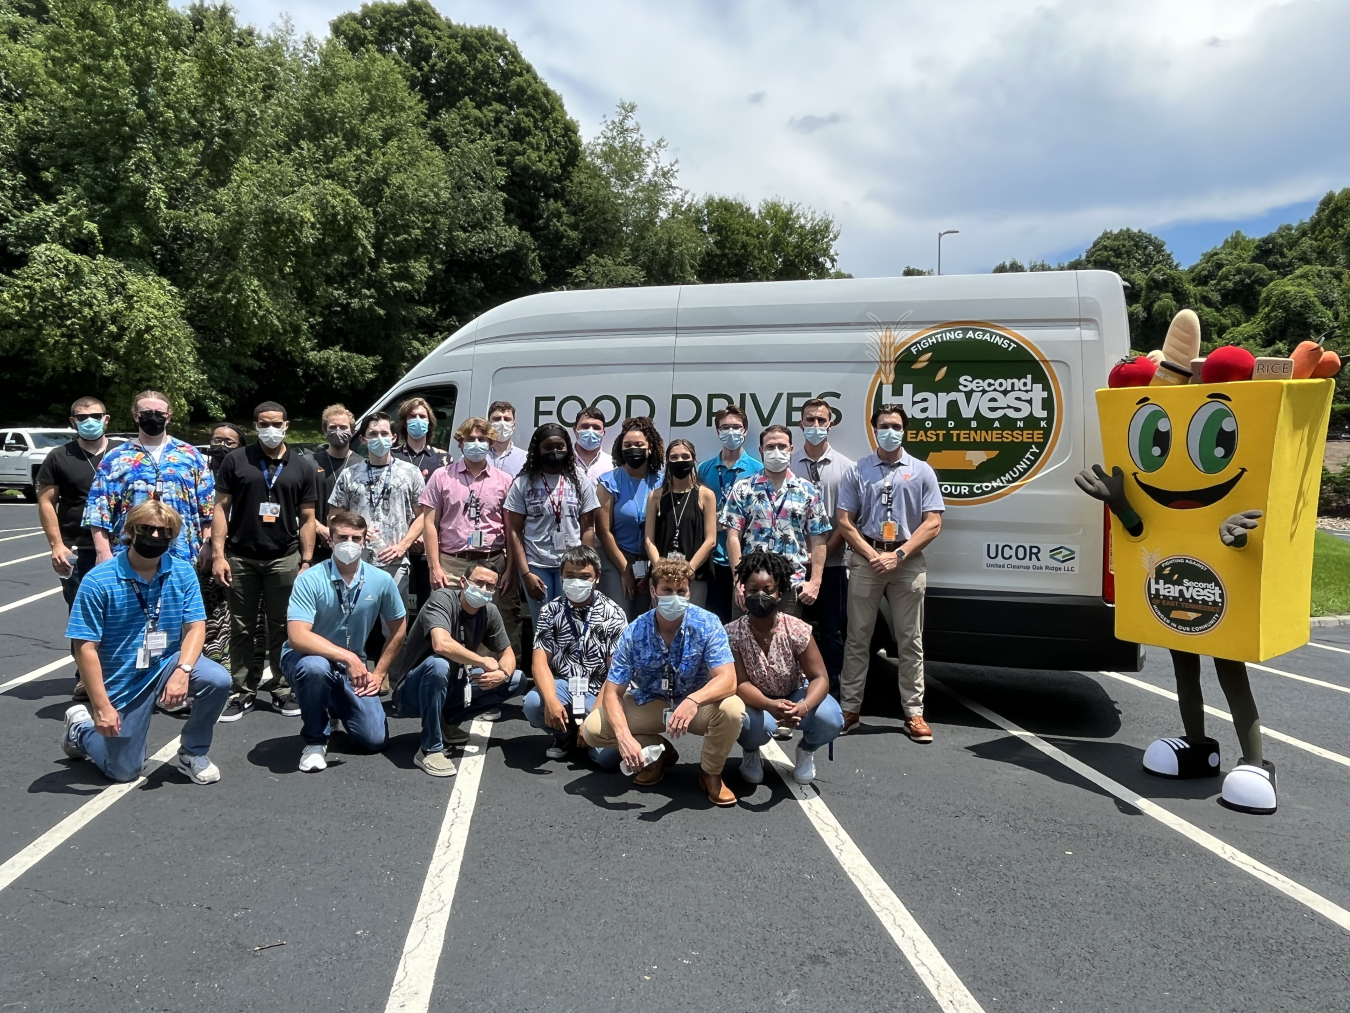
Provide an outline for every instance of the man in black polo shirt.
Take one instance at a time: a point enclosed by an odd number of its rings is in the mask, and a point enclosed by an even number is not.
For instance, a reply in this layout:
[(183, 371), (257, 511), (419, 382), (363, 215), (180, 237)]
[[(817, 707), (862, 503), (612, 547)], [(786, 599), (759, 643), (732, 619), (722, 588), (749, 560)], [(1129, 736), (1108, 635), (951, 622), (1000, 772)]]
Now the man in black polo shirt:
[(212, 526), (213, 572), (216, 581), (228, 589), (231, 623), (232, 696), (220, 720), (235, 721), (254, 705), (264, 660), (255, 649), (260, 600), (264, 602), (267, 621), (267, 653), (271, 666), (273, 707), (285, 716), (300, 716), (300, 708), (282, 674), (280, 654), (287, 635), (287, 610), (291, 589), (297, 575), (311, 564), (314, 550), (317, 480), (313, 463), (288, 449), (284, 441), (288, 423), (286, 410), (274, 401), (257, 405), (254, 414), (259, 442), (230, 452), (216, 471), (216, 508)]
[[(62, 583), (64, 597), (69, 611), (84, 575), (96, 564), (96, 554), (90, 531), (81, 525), (91, 483), (108, 447), (105, 431), (110, 418), (103, 403), (93, 397), (82, 397), (72, 404), (70, 422), (79, 435), (76, 439), (49, 452), (40, 467), (37, 478), (39, 519), (50, 546), (52, 566)], [(77, 676), (74, 699), (87, 700), (88, 696)]]
[(350, 448), (355, 428), (353, 414), (341, 403), (334, 403), (323, 410), (320, 423), (328, 446), (315, 450), (309, 458), (316, 471), (318, 498), (315, 509), (317, 536), (314, 549), (314, 563), (321, 562), (331, 557), (331, 545), (327, 525), (328, 503), (339, 476), (346, 467), (361, 460)]

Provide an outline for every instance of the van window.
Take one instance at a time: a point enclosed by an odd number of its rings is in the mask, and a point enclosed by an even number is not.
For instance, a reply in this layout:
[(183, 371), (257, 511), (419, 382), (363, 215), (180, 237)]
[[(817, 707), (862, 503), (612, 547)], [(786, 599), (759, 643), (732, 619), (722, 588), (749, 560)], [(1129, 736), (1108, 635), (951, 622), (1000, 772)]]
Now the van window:
[(448, 449), (452, 443), (455, 424), (455, 411), (457, 399), (457, 388), (455, 384), (441, 384), (433, 386), (416, 387), (401, 392), (393, 399), (380, 407), (395, 421), (396, 431), (399, 406), (409, 399), (420, 397), (427, 401), (435, 418), (435, 429), (431, 441), (432, 445), (442, 449)]

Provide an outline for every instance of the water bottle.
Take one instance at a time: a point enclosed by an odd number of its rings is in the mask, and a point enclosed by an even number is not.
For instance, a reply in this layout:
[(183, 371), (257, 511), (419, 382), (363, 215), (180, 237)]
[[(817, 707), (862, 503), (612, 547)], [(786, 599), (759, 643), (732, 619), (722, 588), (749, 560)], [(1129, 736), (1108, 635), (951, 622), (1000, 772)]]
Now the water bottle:
[(639, 767), (633, 768), (625, 761), (621, 762), (620, 769), (624, 775), (631, 776), (657, 760), (664, 750), (664, 745), (659, 743), (644, 747), (641, 754), (642, 762)]

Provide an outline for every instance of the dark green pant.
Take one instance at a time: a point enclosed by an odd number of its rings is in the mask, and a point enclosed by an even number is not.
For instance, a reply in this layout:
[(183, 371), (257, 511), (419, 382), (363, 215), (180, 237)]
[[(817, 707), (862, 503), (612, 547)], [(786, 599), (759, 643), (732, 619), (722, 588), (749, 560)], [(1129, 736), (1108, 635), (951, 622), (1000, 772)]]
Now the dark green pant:
[[(232, 576), (228, 594), (231, 619), (230, 654), (233, 693), (253, 698), (262, 679), (265, 660), (270, 662), (273, 681), (271, 685), (274, 696), (285, 697), (291, 691), (282, 674), (280, 659), (282, 647), (286, 639), (286, 617), (290, 594), (300, 566), (300, 556), (297, 552), (279, 559), (261, 560), (227, 554)], [(256, 636), (261, 610), (267, 617), (267, 646), (265, 655), (256, 650)]]

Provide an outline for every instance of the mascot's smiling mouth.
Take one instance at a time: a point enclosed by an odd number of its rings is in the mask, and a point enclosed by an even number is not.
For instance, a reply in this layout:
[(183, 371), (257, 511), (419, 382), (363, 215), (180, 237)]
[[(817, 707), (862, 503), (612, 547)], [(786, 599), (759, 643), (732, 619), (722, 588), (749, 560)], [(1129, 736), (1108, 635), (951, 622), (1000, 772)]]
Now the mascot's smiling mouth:
[(1166, 507), (1176, 509), (1193, 509), (1209, 506), (1224, 498), (1236, 485), (1248, 469), (1242, 468), (1232, 479), (1220, 484), (1201, 489), (1181, 491), (1172, 491), (1151, 486), (1141, 481), (1137, 472), (1134, 475), (1135, 481), (1144, 492), (1157, 503)]

